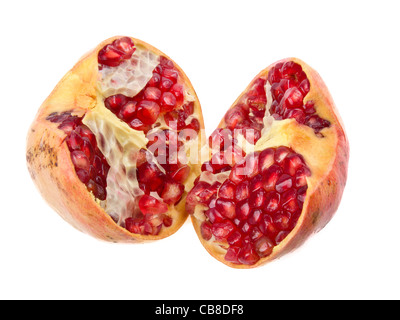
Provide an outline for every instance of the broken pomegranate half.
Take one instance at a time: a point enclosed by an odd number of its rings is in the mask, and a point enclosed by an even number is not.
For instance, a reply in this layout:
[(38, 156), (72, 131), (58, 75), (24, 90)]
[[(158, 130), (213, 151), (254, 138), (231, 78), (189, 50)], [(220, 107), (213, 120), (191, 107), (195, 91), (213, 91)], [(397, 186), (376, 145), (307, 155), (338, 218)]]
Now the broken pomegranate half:
[(194, 90), (185, 74), (171, 59), (155, 48), (139, 40), (128, 37), (115, 37), (102, 43), (82, 59), (67, 73), (41, 107), (29, 131), (27, 145), (27, 161), (31, 176), (45, 199), (64, 219), (80, 230), (100, 239), (117, 242), (130, 242), (138, 240), (152, 240), (166, 237), (177, 231), (187, 218), (185, 210), (185, 197), (200, 169), (198, 161), (191, 158), (194, 149), (199, 151), (202, 143), (201, 131), (204, 127), (199, 103)]
[(342, 122), (326, 87), (319, 75), (305, 63), (294, 58), (279, 61), (260, 72), (229, 109), (218, 127), (209, 138), (210, 159), (202, 164), (201, 171), (186, 199), (186, 206), (200, 240), (209, 253), (221, 262), (236, 268), (252, 268), (277, 258), (301, 245), (310, 235), (324, 227), (329, 221), (338, 207), (346, 181), (349, 152), (349, 148)]

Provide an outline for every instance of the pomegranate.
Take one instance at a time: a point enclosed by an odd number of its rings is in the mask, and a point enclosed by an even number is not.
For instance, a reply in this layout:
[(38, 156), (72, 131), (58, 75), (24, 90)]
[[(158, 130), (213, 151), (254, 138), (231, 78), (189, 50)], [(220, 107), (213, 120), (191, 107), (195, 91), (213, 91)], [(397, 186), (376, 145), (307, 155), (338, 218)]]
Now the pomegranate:
[(67, 73), (41, 107), (28, 133), (27, 146), (27, 163), (31, 176), (44, 198), (64, 219), (80, 230), (100, 239), (116, 242), (130, 242), (165, 238), (177, 231), (187, 218), (185, 210), (185, 198), (201, 168), (190, 156), (189, 149), (200, 150), (202, 144), (201, 131), (204, 127), (199, 103), (196, 94), (187, 77), (177, 65), (163, 53), (142, 41), (128, 37), (115, 37), (105, 41), (84, 57)]
[(273, 260), (300, 246), (309, 236), (323, 228), (329, 221), (337, 209), (346, 183), (349, 148), (342, 122), (326, 86), (316, 71), (298, 59), (291, 58), (279, 61), (260, 72), (227, 112), (218, 127), (209, 138), (210, 157), (201, 167), (202, 173), (195, 179), (195, 184), (186, 199), (186, 206), (200, 241), (210, 254), (230, 267), (239, 268), (253, 268)]

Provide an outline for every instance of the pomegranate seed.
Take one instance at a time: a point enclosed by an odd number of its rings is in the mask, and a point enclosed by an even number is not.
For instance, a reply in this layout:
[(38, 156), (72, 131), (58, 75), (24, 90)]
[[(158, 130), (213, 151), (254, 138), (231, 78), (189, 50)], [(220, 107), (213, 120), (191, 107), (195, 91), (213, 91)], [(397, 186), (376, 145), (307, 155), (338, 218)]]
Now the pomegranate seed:
[(263, 233), (260, 231), (258, 227), (255, 226), (251, 228), (250, 234), (250, 238), (252, 242), (254, 242), (261, 238), (262, 236), (263, 238)]
[(78, 127), (76, 128), (75, 133), (82, 137), (82, 139), (87, 140), (88, 140), (93, 147), (96, 148), (97, 144), (97, 141), (95, 136), (90, 129), (86, 126), (80, 123)]
[(252, 208), (259, 208), (264, 206), (266, 202), (267, 198), (267, 194), (265, 190), (261, 188), (261, 189), (251, 193), (250, 198), (250, 204)]
[(132, 55), (136, 49), (132, 40), (128, 37), (124, 37), (114, 41), (113, 44), (116, 49), (122, 53), (123, 53), (122, 58), (125, 59), (130, 59)]
[(180, 183), (173, 180), (169, 180), (165, 182), (163, 190), (161, 194), (161, 198), (163, 199), (165, 203), (170, 205), (173, 204), (175, 205), (182, 197), (185, 188), (183, 184)]
[(97, 184), (92, 180), (89, 180), (87, 184), (87, 189), (88, 191), (93, 193), (94, 196), (100, 200), (105, 200), (106, 198), (106, 193), (103, 187)]
[(238, 219), (242, 220), (242, 221), (247, 219), (250, 215), (251, 214), (250, 209), (250, 205), (248, 200), (244, 200), (240, 202), (239, 202), (236, 207), (236, 215)]
[(104, 104), (106, 107), (108, 109), (115, 113), (116, 113), (127, 103), (128, 99), (122, 94), (118, 94), (107, 98), (104, 100)]
[(260, 209), (254, 209), (251, 213), (249, 218), (248, 219), (249, 224), (252, 225), (258, 225), (261, 220), (263, 213), (264, 212)]
[(248, 244), (242, 248), (239, 254), (238, 259), (239, 262), (246, 265), (253, 265), (259, 261), (261, 259), (260, 258), (252, 245), (250, 243)]
[(225, 199), (232, 200), (234, 199), (236, 189), (236, 185), (232, 182), (230, 180), (226, 180), (221, 186), (218, 192), (218, 196)]
[(142, 213), (146, 215), (147, 214), (158, 214), (165, 213), (169, 210), (166, 204), (162, 202), (151, 196), (145, 194), (140, 198), (139, 203), (139, 207)]
[(253, 178), (250, 182), (250, 189), (253, 193), (263, 187), (263, 179), (261, 175), (257, 175), (257, 176)]
[(303, 96), (300, 90), (295, 87), (288, 89), (285, 93), (281, 101), (282, 104), (287, 108), (293, 109), (294, 108), (298, 108), (303, 106)]
[(232, 168), (229, 178), (233, 183), (238, 184), (246, 177), (246, 174), (244, 173), (245, 169), (244, 166), (245, 162), (237, 164)]
[(286, 210), (291, 213), (292, 213), (296, 212), (299, 208), (297, 201), (297, 193), (295, 189), (289, 189), (282, 194), (282, 201), (281, 199), (282, 204), (282, 208)]
[(164, 214), (160, 213), (148, 213), (144, 214), (144, 221), (148, 223), (153, 227), (157, 227), (163, 224), (164, 218)]
[(208, 187), (201, 191), (198, 195), (198, 201), (203, 204), (209, 205), (210, 201), (215, 197), (220, 184), (219, 182), (215, 182), (214, 184)]
[(229, 220), (224, 220), (226, 221), (215, 223), (213, 224), (212, 228), (212, 232), (216, 239), (222, 241), (226, 241), (227, 237), (236, 229), (236, 226)]
[(137, 116), (144, 124), (148, 124), (149, 125), (155, 123), (157, 120), (160, 112), (160, 108), (158, 104), (156, 102), (152, 101), (142, 100), (139, 104), (137, 110)]
[(194, 102), (192, 101), (190, 101), (186, 103), (182, 106), (182, 108), (184, 112), (187, 117), (193, 114), (194, 112)]
[(263, 174), (263, 186), (266, 191), (270, 191), (274, 190), (277, 182), (283, 171), (281, 167), (275, 164), (274, 164), (268, 168)]
[(171, 80), (174, 83), (176, 83), (177, 80), (179, 75), (177, 71), (173, 69), (164, 69), (162, 75), (167, 78)]
[(170, 90), (174, 84), (174, 82), (172, 80), (162, 76), (160, 80), (159, 89), (164, 92)]
[(163, 220), (163, 223), (165, 227), (170, 227), (172, 224), (173, 223), (173, 219), (170, 217), (166, 215)]
[(235, 203), (232, 201), (220, 198), (219, 197), (216, 201), (215, 207), (217, 210), (219, 212), (225, 217), (229, 219), (233, 219), (236, 216)]
[(237, 127), (237, 125), (245, 120), (246, 116), (241, 107), (236, 106), (228, 111), (225, 116), (225, 121), (227, 128), (231, 129), (232, 130)]
[(279, 232), (277, 236), (276, 235), (275, 240), (276, 244), (279, 244), (281, 242), (286, 238), (289, 233), (288, 231), (282, 231), (280, 232)]
[(271, 214), (272, 213), (276, 212), (279, 208), (280, 204), (280, 194), (273, 191), (272, 191), (268, 193), (266, 203), (264, 208), (266, 212)]
[(172, 111), (175, 107), (177, 102), (176, 99), (176, 97), (170, 92), (163, 92), (160, 100), (161, 108), (162, 112), (168, 112)]
[(207, 241), (211, 239), (212, 235), (212, 226), (210, 222), (209, 222), (206, 221), (201, 224), (201, 232), (203, 239)]
[(106, 46), (99, 51), (98, 56), (98, 63), (104, 65), (111, 67), (115, 67), (120, 65), (125, 59), (130, 59), (135, 50), (134, 44), (131, 39), (127, 37), (123, 37), (114, 41), (114, 42)]
[(89, 162), (92, 162), (94, 159), (94, 150), (92, 146), (88, 140), (84, 140), (82, 146), (81, 150), (86, 156), (89, 160)]
[(205, 190), (211, 186), (210, 184), (203, 181), (198, 181), (190, 191), (187, 196), (186, 199), (186, 209), (189, 213), (193, 213), (196, 205), (200, 203), (200, 200), (199, 195)]
[(240, 231), (241, 230), (243, 234), (248, 234), (250, 232), (251, 228), (250, 224), (246, 221), (244, 221), (244, 222), (241, 226), (241, 227)]
[(280, 146), (282, 147), (278, 147), (275, 152), (275, 162), (279, 164), (285, 159), (287, 155), (291, 153), (290, 149), (284, 146)]
[[(171, 87), (171, 88), (170, 92), (175, 96), (177, 104), (181, 104), (183, 102), (184, 98), (184, 90), (182, 85), (177, 83)], [(193, 113), (193, 112), (189, 114), (189, 115)]]
[(183, 183), (188, 177), (191, 171), (190, 167), (188, 165), (184, 165), (171, 173), (171, 178), (176, 181), (179, 182)]
[(149, 129), (148, 125), (144, 124), (140, 119), (136, 118), (134, 118), (129, 124), (131, 128), (140, 131), (147, 131)]
[(165, 69), (170, 69), (174, 68), (174, 63), (170, 60), (165, 57), (161, 56), (160, 59), (160, 66), (164, 67), (162, 68)]
[(159, 73), (156, 73), (154, 72), (151, 79), (149, 81), (147, 85), (150, 87), (158, 87), (161, 81), (161, 77)]
[(299, 109), (300, 108), (297, 108), (293, 109), (287, 109), (284, 114), (284, 118), (291, 119), (291, 118), (295, 119), (298, 123), (303, 124), (304, 124), (306, 116), (303, 110)]
[(224, 258), (226, 261), (234, 263), (239, 264), (239, 262), (238, 257), (241, 249), (240, 247), (236, 247), (232, 246), (234, 247), (229, 247), (226, 254)]
[(157, 102), (161, 97), (162, 92), (161, 91), (161, 90), (155, 87), (152, 87), (150, 86), (146, 88), (144, 92), (144, 99), (146, 100), (153, 101)]
[(321, 118), (317, 115), (313, 115), (305, 119), (305, 124), (313, 129), (318, 132), (325, 128), (330, 126), (330, 122)]
[(310, 90), (310, 83), (308, 79), (305, 79), (300, 83), (299, 88), (302, 93), (303, 97), (305, 97), (307, 95)]
[(111, 45), (107, 45), (107, 46), (100, 50), (98, 57), (98, 63), (104, 65), (112, 67), (115, 67), (119, 65), (123, 59), (122, 60), (122, 55), (120, 51), (119, 51)]
[(78, 177), (82, 183), (87, 184), (90, 178), (89, 173), (86, 171), (82, 169), (80, 169), (76, 171), (76, 173)]
[(292, 79), (297, 80), (301, 78), (302, 76), (302, 67), (298, 64), (292, 61), (287, 61), (289, 62), (285, 62), (281, 69), (282, 77), (286, 79)]
[(273, 217), (273, 222), (276, 227), (280, 230), (286, 230), (289, 228), (290, 224), (290, 214), (286, 212), (278, 212), (278, 214)]
[(259, 172), (264, 173), (274, 162), (274, 149), (270, 148), (262, 151), (259, 156)]
[(279, 193), (283, 193), (284, 192), (292, 187), (293, 183), (292, 177), (286, 174), (282, 174), (276, 183), (275, 188)]
[(273, 223), (273, 221), (272, 217), (268, 214), (264, 214), (258, 226), (264, 235), (265, 235), (271, 238), (269, 239), (274, 239), (278, 231)]
[(296, 87), (297, 85), (296, 81), (293, 79), (281, 79), (279, 83), (280, 87), (284, 93), (285, 92), (288, 90), (288, 89)]
[(175, 110), (172, 111), (165, 114), (164, 115), (164, 119), (166, 123), (171, 129), (176, 130), (180, 130), (184, 128), (186, 124), (185, 123), (186, 118), (185, 118), (179, 113)]
[(232, 246), (241, 246), (242, 242), (242, 237), (241, 233), (237, 230), (233, 232), (232, 232), (230, 236), (227, 239), (228, 244)]
[(297, 197), (298, 201), (300, 201), (302, 203), (305, 201), (306, 195), (307, 186), (306, 186), (299, 188), (297, 195), (298, 193)]
[(145, 234), (143, 221), (142, 220), (137, 218), (135, 219), (130, 217), (130, 218), (125, 219), (125, 227), (129, 232), (139, 234)]
[(246, 180), (242, 182), (237, 186), (235, 194), (235, 200), (237, 201), (241, 201), (248, 198), (250, 194), (249, 187), (249, 181)]
[(191, 121), (185, 128), (186, 129), (194, 130), (195, 132), (199, 132), (200, 128), (200, 123), (198, 119), (194, 118)]
[(262, 236), (255, 242), (255, 249), (259, 256), (263, 258), (268, 256), (272, 253), (274, 245), (273, 243), (268, 237)]
[(73, 151), (71, 154), (71, 158), (73, 163), (76, 168), (82, 169), (88, 171), (89, 171), (90, 167), (90, 162), (85, 153), (81, 151)]
[(69, 135), (70, 134), (77, 128), (77, 123), (75, 119), (71, 118), (71, 119), (66, 120), (61, 123), (57, 128), (63, 131), (67, 134)]
[(209, 138), (209, 146), (213, 149), (224, 150), (230, 146), (232, 145), (232, 131), (228, 129), (216, 129), (211, 135)]
[(209, 208), (205, 213), (205, 214), (209, 220), (212, 224), (216, 223), (221, 222), (226, 219), (215, 209), (217, 208)]
[(283, 166), (284, 172), (292, 176), (294, 176), (297, 170), (304, 165), (304, 161), (302, 157), (300, 155), (296, 154), (291, 154), (286, 157), (283, 162)]
[(202, 165), (201, 170), (204, 171), (208, 171), (213, 173), (217, 173), (222, 172), (223, 169), (227, 167), (231, 168), (230, 167), (229, 165), (225, 163), (225, 158), (223, 153), (217, 153), (212, 156), (211, 161), (207, 161)]
[(271, 94), (273, 99), (278, 103), (282, 100), (282, 96), (283, 98), (285, 92), (282, 88), (280, 84), (281, 83), (273, 83), (271, 86)]
[(314, 107), (315, 104), (314, 101), (310, 100), (309, 101), (308, 100), (304, 106), (306, 115), (307, 114), (312, 114), (316, 112), (315, 108)]
[(141, 166), (137, 168), (137, 177), (140, 185), (146, 188), (147, 190), (152, 191), (156, 191), (161, 187), (163, 183), (165, 178), (164, 176), (165, 176), (158, 168), (155, 164), (149, 163), (147, 162)]
[(82, 148), (83, 140), (76, 132), (77, 131), (72, 131), (68, 138), (66, 140), (68, 146), (70, 151), (79, 150)]
[(282, 77), (281, 70), (283, 63), (277, 63), (270, 71), (268, 75), (268, 80), (271, 84), (275, 82), (279, 82)]

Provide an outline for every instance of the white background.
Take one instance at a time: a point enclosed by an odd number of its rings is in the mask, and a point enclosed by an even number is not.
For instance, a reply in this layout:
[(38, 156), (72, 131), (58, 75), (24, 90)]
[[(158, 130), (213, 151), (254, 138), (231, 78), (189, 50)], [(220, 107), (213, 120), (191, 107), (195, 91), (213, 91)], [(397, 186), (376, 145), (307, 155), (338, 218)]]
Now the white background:
[[(0, 200), (0, 298), (5, 299), (383, 299), (399, 299), (400, 273), (400, 197), (399, 118), (400, 65), (398, 1), (155, 1), (3, 1), (0, 10), (1, 153)], [(208, 135), (213, 130), (229, 106), (259, 71), (279, 59), (292, 56), (302, 59), (318, 71), (328, 86), (346, 126), (351, 148), (348, 183), (338, 212), (326, 228), (312, 238), (299, 250), (275, 262), (253, 270), (237, 270), (229, 268), (209, 256), (200, 244), (189, 221), (174, 235), (162, 241), (140, 245), (126, 245), (101, 242), (77, 231), (61, 219), (42, 199), (31, 180), (25, 165), (25, 141), (28, 128), (40, 105), (61, 78), (83, 54), (103, 40), (114, 35), (129, 35), (143, 40), (162, 50), (176, 61), (190, 78), (202, 104)]]

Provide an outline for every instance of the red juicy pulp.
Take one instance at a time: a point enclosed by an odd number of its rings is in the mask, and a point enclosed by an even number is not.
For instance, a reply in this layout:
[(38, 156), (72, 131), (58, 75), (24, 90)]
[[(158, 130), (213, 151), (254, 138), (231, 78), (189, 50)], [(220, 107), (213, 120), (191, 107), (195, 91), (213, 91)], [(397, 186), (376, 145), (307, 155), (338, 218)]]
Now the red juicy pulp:
[(300, 65), (292, 61), (277, 64), (269, 71), (268, 80), (271, 85), (271, 92), (273, 100), (270, 110), (271, 115), (277, 120), (293, 118), (299, 123), (311, 127), (315, 133), (319, 133), (323, 129), (330, 126), (330, 122), (318, 116), (316, 110), (314, 101), (310, 100), (306, 102), (304, 100), (310, 89), (310, 83), (305, 73)]
[(132, 40), (128, 37), (124, 37), (118, 39), (107, 45), (99, 51), (98, 58), (99, 66), (100, 70), (103, 66), (103, 65), (111, 67), (116, 67), (120, 65), (124, 61), (131, 58), (132, 55), (136, 49)]
[(247, 155), (243, 160), (233, 166), (228, 179), (221, 183), (217, 181), (212, 184), (198, 180), (187, 196), (187, 209), (192, 212), (195, 204), (200, 204), (206, 207), (204, 211), (206, 219), (201, 225), (201, 234), (204, 239), (216, 241), (224, 247), (228, 247), (225, 260), (237, 264), (252, 265), (271, 254), (274, 247), (280, 243), (290, 232), (295, 226), (301, 214), (307, 188), (307, 182), (306, 177), (312, 175), (301, 155), (286, 147), (270, 148)]
[(249, 142), (255, 144), (261, 136), (261, 131), (264, 126), (263, 119), (267, 103), (267, 99), (265, 90), (266, 80), (271, 86), (272, 103), (269, 111), (275, 120), (281, 120), (293, 118), (299, 123), (311, 127), (315, 133), (321, 136), (320, 131), (325, 128), (330, 126), (330, 122), (318, 116), (316, 109), (315, 102), (311, 100), (305, 101), (306, 96), (310, 90), (310, 83), (305, 72), (300, 65), (292, 61), (288, 61), (284, 63), (277, 63), (269, 72), (267, 77), (260, 77), (253, 81), (252, 86), (237, 104), (226, 113), (225, 118), (226, 129), (235, 130), (241, 129), (246, 131), (245, 139)]
[(79, 178), (86, 186), (88, 191), (92, 192), (94, 196), (100, 200), (105, 200), (107, 195), (106, 191), (107, 183), (107, 175), (110, 168), (104, 156), (101, 152), (97, 145), (96, 137), (87, 126), (82, 123), (82, 118), (76, 116), (72, 116), (69, 112), (63, 113), (52, 113), (46, 119), (55, 123), (60, 123), (58, 128), (64, 131), (67, 135), (65, 140), (71, 153), (71, 159), (74, 165), (76, 173)]

